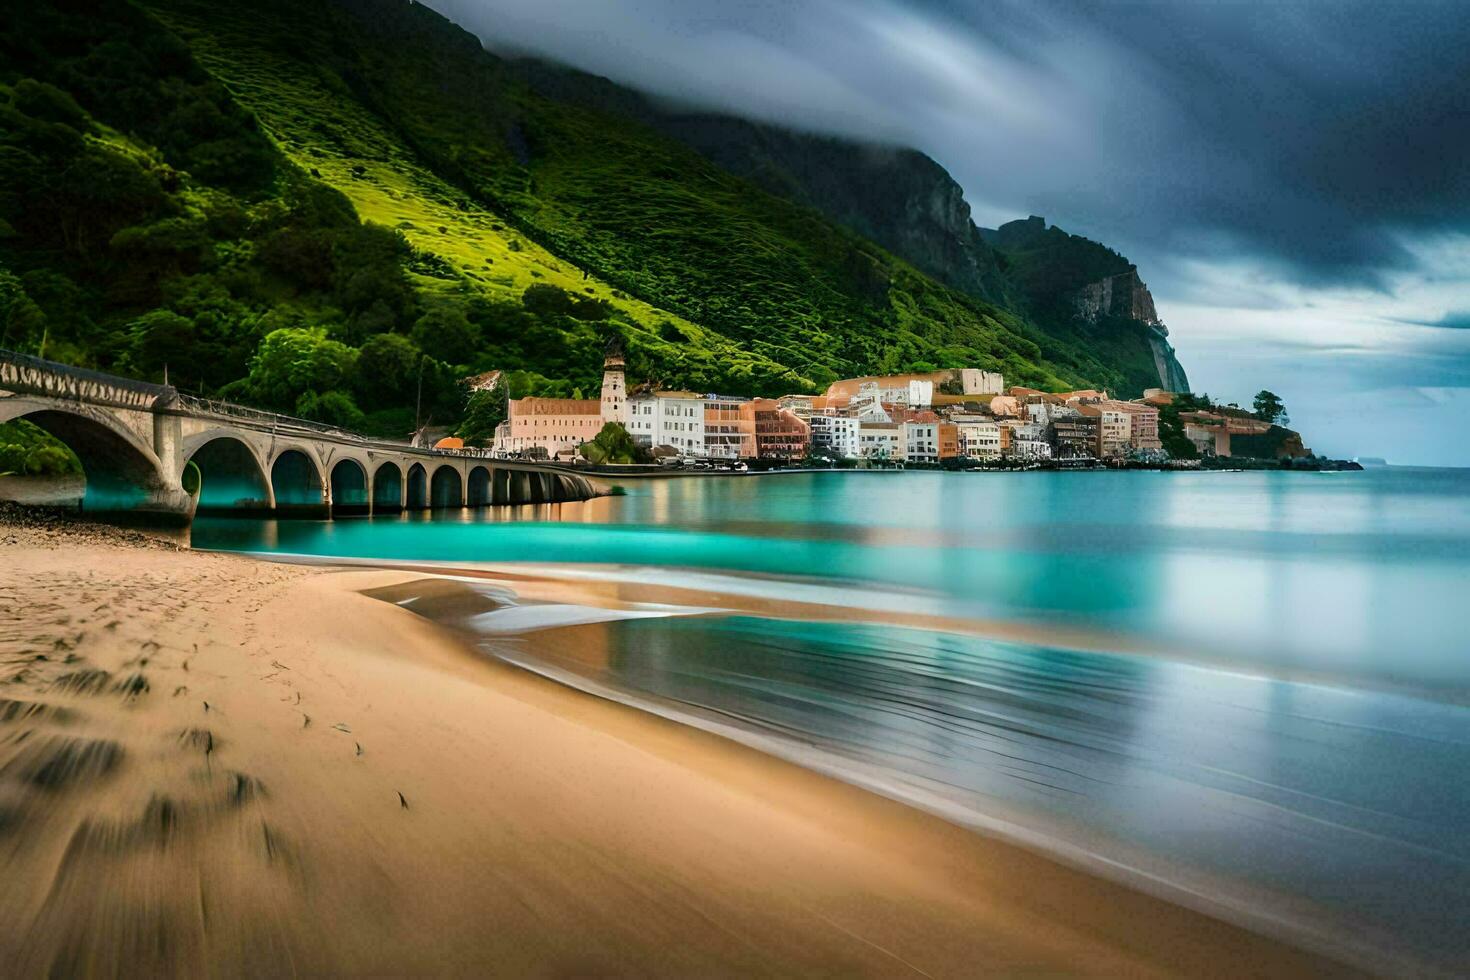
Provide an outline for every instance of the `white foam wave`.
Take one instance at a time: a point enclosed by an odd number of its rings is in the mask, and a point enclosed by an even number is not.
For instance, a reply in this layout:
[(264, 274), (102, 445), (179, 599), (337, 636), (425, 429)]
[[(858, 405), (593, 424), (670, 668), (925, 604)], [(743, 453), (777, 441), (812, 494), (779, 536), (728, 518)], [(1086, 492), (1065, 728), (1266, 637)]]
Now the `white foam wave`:
[(628, 608), (608, 608), (574, 604), (538, 603), (511, 606), (478, 614), (467, 621), (466, 626), (478, 633), (486, 635), (512, 635), (551, 628), (586, 625), (614, 621), (702, 615), (726, 611), (717, 608), (694, 607), (657, 604), (641, 604)]

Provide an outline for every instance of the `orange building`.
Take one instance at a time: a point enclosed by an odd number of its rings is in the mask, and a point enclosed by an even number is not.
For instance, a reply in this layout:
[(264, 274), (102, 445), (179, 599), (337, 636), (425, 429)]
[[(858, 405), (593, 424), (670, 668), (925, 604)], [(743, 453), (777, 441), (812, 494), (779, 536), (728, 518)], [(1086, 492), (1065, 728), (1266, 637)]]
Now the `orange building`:
[(743, 409), (750, 403), (747, 399), (730, 397), (710, 396), (704, 400), (704, 427), (705, 455), (712, 459), (747, 459), (756, 457), (755, 421), (754, 414)]
[(958, 425), (948, 422), (939, 422), (938, 427), (938, 440), (939, 456), (941, 460), (957, 458), (960, 454), (960, 434)]
[(754, 428), (755, 456), (763, 459), (798, 460), (805, 456), (810, 443), (810, 429), (807, 423), (799, 418), (790, 410), (781, 408), (777, 400), (757, 398), (745, 403), (741, 407), (742, 416), (749, 418)]

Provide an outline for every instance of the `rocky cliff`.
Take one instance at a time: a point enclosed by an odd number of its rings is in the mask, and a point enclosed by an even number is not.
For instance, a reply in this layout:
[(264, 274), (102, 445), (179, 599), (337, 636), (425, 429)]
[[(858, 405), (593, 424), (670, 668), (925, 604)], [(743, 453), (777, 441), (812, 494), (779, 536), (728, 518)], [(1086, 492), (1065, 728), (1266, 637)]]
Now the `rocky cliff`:
[(1096, 322), (1100, 316), (1117, 316), (1129, 318), (1154, 326), (1161, 324), (1151, 295), (1135, 269), (1083, 285), (1076, 293), (1074, 299), (1077, 315), (1090, 322)]
[(1154, 301), (1136, 266), (1118, 252), (1097, 242), (1067, 232), (1034, 215), (993, 229), (980, 229), (980, 236), (1003, 257), (1006, 273), (1032, 318), (1051, 335), (1082, 342), (1100, 354), (1118, 372), (1117, 393), (1136, 395), (1146, 388), (1161, 387), (1174, 391), (1188, 391), (1188, 379), (1175, 354)]
[(1146, 325), (1149, 329), (1145, 337), (1151, 351), (1161, 388), (1182, 393), (1190, 389), (1187, 376), (1168, 339), (1168, 330), (1158, 315), (1153, 298), (1134, 267), (1127, 271), (1085, 284), (1072, 296), (1077, 318), (1091, 324), (1097, 324), (1099, 320), (1112, 317), (1130, 320)]
[(659, 129), (689, 145), (726, 170), (751, 180), (766, 190), (805, 204), (900, 256), (946, 284), (991, 302), (1004, 302), (1007, 289), (995, 252), (981, 239), (961, 187), (938, 163), (918, 151), (801, 133), (730, 117), (670, 114), (656, 120)]

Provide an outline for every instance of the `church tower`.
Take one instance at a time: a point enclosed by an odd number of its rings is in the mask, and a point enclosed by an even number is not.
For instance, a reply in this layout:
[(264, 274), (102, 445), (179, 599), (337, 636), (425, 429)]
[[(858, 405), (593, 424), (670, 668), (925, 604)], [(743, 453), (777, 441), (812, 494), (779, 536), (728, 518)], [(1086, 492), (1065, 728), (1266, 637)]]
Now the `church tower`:
[(627, 403), (627, 394), (625, 380), (625, 362), (620, 340), (616, 337), (607, 345), (601, 394), (601, 417), (604, 423), (616, 422), (625, 426), (628, 422)]

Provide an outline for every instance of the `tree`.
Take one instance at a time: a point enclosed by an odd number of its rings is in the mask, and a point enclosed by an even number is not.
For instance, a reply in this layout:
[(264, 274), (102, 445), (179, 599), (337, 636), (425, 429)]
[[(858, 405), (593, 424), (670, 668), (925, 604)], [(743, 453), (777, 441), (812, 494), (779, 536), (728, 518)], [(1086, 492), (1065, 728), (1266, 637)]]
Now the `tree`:
[(573, 298), (561, 288), (550, 284), (538, 283), (527, 287), (522, 296), (522, 302), (525, 309), (538, 316), (547, 316), (570, 315), (573, 310)]
[(506, 418), (508, 384), (502, 383), (491, 389), (474, 392), (469, 398), (464, 419), (454, 434), (471, 446), (482, 447), (494, 440), (496, 427)]
[(144, 314), (131, 322), (128, 328), (128, 355), (126, 366), (136, 373), (149, 377), (160, 377), (165, 366), (172, 365), (186, 389), (194, 379), (192, 366), (195, 341), (194, 325), (191, 320), (168, 310), (158, 309)]
[(1263, 389), (1256, 394), (1253, 402), (1254, 414), (1257, 418), (1270, 423), (1288, 423), (1290, 419), (1281, 398), (1272, 392)]
[(622, 424), (615, 422), (607, 422), (594, 439), (580, 446), (579, 451), (583, 457), (594, 464), (607, 463), (627, 464), (648, 461), (649, 453), (637, 444)]
[(371, 410), (399, 406), (412, 406), (415, 400), (422, 353), (412, 341), (398, 334), (379, 334), (370, 338), (361, 348), (354, 367), (353, 386), (361, 405)]
[(412, 339), (424, 352), (445, 363), (468, 364), (474, 357), (478, 344), (475, 330), (462, 309), (457, 306), (440, 305), (431, 308), (416, 321), (412, 331)]
[(302, 395), (337, 390), (344, 386), (355, 366), (356, 352), (337, 341), (329, 340), (322, 331), (311, 329), (279, 329), (265, 336), (253, 360), (245, 386), (258, 404), (278, 411), (294, 412)]
[(15, 84), (12, 91), (13, 105), (19, 111), (35, 119), (63, 124), (84, 132), (88, 127), (87, 115), (69, 94), (49, 84), (25, 77)]
[(300, 396), (295, 407), (295, 414), (302, 418), (323, 422), (341, 428), (351, 430), (362, 430), (365, 416), (347, 393), (337, 390), (321, 393), (309, 392)]
[(0, 266), (0, 347), (23, 350), (31, 346), (34, 339), (38, 339), (44, 329), (46, 320), (45, 314), (27, 294), (21, 281), (7, 270)]

